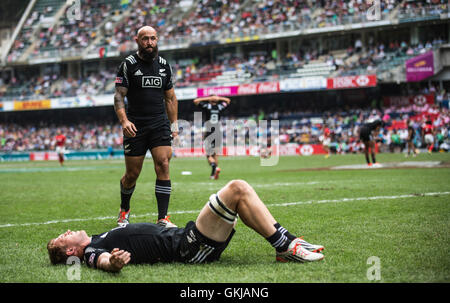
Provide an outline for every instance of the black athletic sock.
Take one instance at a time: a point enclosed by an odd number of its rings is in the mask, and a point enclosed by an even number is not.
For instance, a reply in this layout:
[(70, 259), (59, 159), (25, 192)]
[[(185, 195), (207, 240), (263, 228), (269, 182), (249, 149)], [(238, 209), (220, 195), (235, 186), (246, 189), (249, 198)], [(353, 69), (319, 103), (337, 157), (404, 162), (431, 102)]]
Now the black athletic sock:
[(370, 163), (369, 155), (367, 153), (365, 156), (367, 164), (371, 164)]
[(217, 166), (215, 162), (213, 162), (210, 164), (212, 168), (211, 176), (213, 176), (215, 174), (216, 168)]
[(291, 234), (288, 230), (283, 227), (278, 223), (278, 222), (274, 224), (274, 227), (284, 235), (291, 241), (297, 238), (297, 237)]
[(121, 200), (121, 204), (120, 206), (122, 210), (128, 211), (130, 208), (130, 200), (135, 188), (135, 186), (129, 189), (124, 188), (122, 182), (120, 181)]
[(287, 237), (287, 236), (283, 234), (278, 230), (276, 230), (276, 232), (272, 235), (266, 238), (267, 241), (279, 252), (283, 252), (287, 250), (291, 242)]
[(371, 154), (372, 158), (372, 163), (376, 163), (375, 153), (373, 153)]
[(156, 180), (155, 187), (155, 195), (157, 200), (158, 214), (158, 220), (161, 219), (165, 218), (167, 215), (170, 197), (171, 191), (171, 181), (169, 180)]

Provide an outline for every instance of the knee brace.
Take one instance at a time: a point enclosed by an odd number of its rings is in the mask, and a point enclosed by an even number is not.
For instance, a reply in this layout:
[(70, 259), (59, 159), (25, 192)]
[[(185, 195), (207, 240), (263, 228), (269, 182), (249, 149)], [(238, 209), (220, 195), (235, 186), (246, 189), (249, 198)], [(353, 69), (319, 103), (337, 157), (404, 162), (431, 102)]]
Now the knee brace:
[(209, 199), (208, 204), (213, 213), (214, 213), (228, 224), (234, 224), (237, 219), (238, 214), (230, 209), (224, 204), (220, 201), (217, 194), (212, 194)]

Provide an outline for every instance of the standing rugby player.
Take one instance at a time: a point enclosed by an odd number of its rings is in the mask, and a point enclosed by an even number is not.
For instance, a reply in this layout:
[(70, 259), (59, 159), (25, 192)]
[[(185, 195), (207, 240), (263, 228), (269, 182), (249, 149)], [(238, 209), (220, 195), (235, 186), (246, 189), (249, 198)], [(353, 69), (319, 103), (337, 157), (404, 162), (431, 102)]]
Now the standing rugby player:
[(60, 129), (57, 130), (57, 135), (55, 136), (56, 146), (56, 152), (58, 155), (58, 159), (61, 166), (65, 165), (64, 164), (65, 145), (66, 140), (66, 136), (64, 135)]
[(229, 98), (212, 95), (213, 96), (197, 98), (193, 101), (195, 105), (200, 107), (206, 113), (205, 126), (207, 130), (204, 137), (206, 155), (208, 163), (212, 167), (210, 179), (218, 179), (221, 170), (218, 166), (218, 154), (222, 145), (223, 134), (222, 133), (220, 123), (220, 113), (227, 108), (231, 101)]
[(431, 154), (433, 150), (434, 146), (434, 139), (436, 132), (431, 120), (427, 120), (425, 124), (422, 128), (422, 134), (423, 140), (425, 143), (426, 144), (428, 153)]
[[(364, 148), (365, 158), (368, 166), (370, 167), (374, 164), (377, 165), (375, 154), (375, 139), (382, 127), (384, 123), (380, 120), (376, 120), (371, 122), (363, 124), (360, 130), (360, 140), (364, 143)], [(370, 161), (369, 154), (369, 150), (372, 158), (372, 164)]]
[[(175, 227), (167, 215), (171, 191), (171, 182), (169, 172), (169, 164), (172, 154), (171, 142), (178, 134), (177, 118), (178, 112), (178, 102), (174, 90), (171, 67), (165, 59), (158, 55), (158, 36), (156, 30), (149, 26), (144, 26), (138, 30), (137, 34), (134, 38), (138, 48), (137, 52), (128, 56), (120, 65), (115, 82), (116, 88), (114, 99), (114, 108), (123, 129), (123, 144), (126, 170), (120, 181), (121, 203), (118, 221), (118, 225), (129, 224), (130, 200), (135, 188), (136, 182), (141, 172), (146, 153), (149, 149), (153, 159), (156, 176), (155, 193), (158, 210), (158, 218), (157, 223), (166, 227)], [(125, 109), (125, 96), (128, 103)]]

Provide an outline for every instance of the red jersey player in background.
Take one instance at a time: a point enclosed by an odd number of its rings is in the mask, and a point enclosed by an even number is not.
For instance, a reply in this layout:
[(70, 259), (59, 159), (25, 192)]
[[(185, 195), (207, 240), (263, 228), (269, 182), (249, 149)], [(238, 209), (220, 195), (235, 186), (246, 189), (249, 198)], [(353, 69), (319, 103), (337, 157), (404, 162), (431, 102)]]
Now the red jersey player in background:
[(320, 140), (322, 143), (323, 149), (324, 149), (326, 153), (325, 158), (327, 158), (330, 156), (331, 150), (330, 152), (331, 136), (331, 131), (329, 127), (328, 129), (328, 126), (324, 124), (324, 127), (322, 136), (320, 136)]
[(55, 136), (56, 146), (56, 151), (58, 155), (60, 165), (63, 166), (65, 149), (66, 136), (62, 134), (62, 132), (59, 128), (57, 131), (57, 135)]
[(434, 142), (435, 130), (432, 124), (432, 122), (431, 120), (427, 120), (425, 125), (423, 126), (422, 131), (423, 138), (425, 143), (426, 143), (428, 152), (429, 153), (431, 154), (434, 146)]

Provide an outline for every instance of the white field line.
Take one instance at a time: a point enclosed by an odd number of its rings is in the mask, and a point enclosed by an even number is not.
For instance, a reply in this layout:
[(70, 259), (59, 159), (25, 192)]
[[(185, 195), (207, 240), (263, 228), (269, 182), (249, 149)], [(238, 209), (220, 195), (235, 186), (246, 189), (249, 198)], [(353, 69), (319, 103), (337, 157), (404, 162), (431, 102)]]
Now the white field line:
[[(352, 198), (331, 199), (319, 200), (315, 200), (292, 202), (278, 203), (270, 204), (266, 204), (267, 208), (274, 207), (284, 206), (305, 205), (313, 204), (334, 203), (350, 202), (359, 201), (389, 200), (397, 199), (414, 198), (428, 196), (449, 195), (450, 192), (429, 192), (431, 193), (410, 194), (387, 196), (360, 197)], [(0, 228), (13, 227), (19, 227), (39, 225), (44, 225), (62, 223), (81, 222), (86, 221), (105, 220), (109, 220), (116, 219), (116, 217), (110, 216), (106, 216), (102, 217), (80, 218), (68, 219), (54, 220), (43, 222), (28, 223), (10, 224), (6, 224), (0, 225)], [(201, 210), (182, 210), (180, 211), (171, 211), (170, 214), (188, 214), (193, 213), (198, 214)], [(131, 215), (132, 218), (136, 218), (152, 216), (157, 216), (157, 213), (148, 213), (144, 214), (136, 215)]]
[[(348, 182), (348, 180), (339, 181), (335, 181), (331, 180), (332, 181), (319, 181), (297, 182), (278, 182), (267, 184), (249, 184), (254, 188), (274, 187), (277, 186), (289, 186), (308, 185), (327, 184), (331, 183)], [(223, 184), (218, 184), (215, 182), (195, 182), (196, 187), (197, 186), (203, 186), (218, 187), (222, 187), (227, 183)], [(174, 186), (181, 185), (181, 184), (185, 185), (187, 183), (181, 183), (173, 182), (172, 185)], [(150, 183), (143, 183), (150, 186), (155, 183), (148, 182)], [(185, 191), (185, 189), (182, 190)]]

